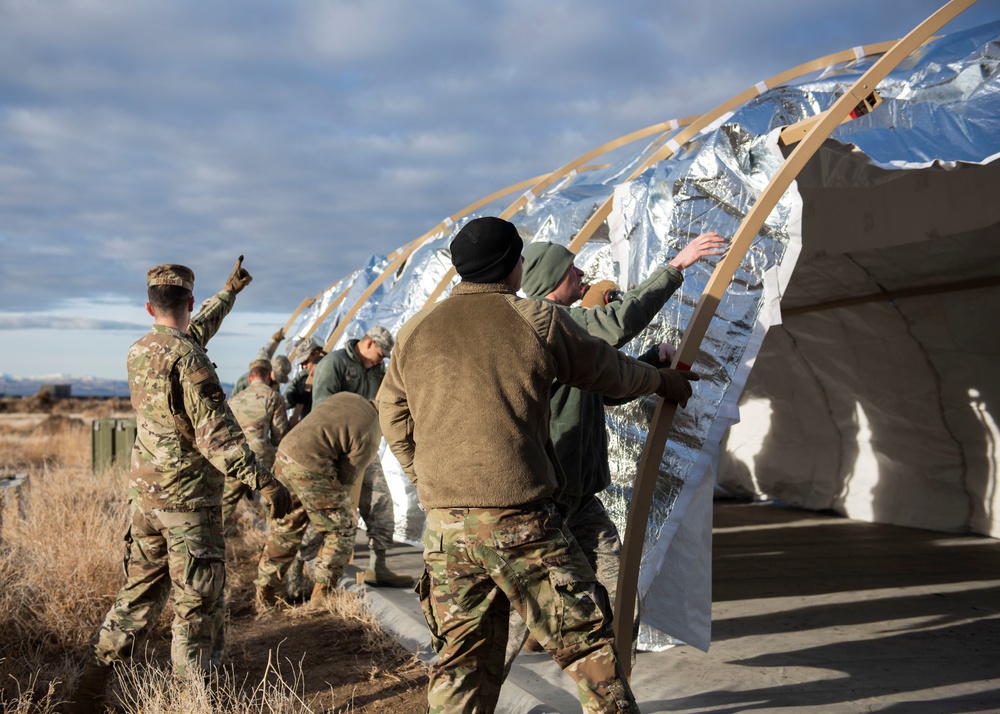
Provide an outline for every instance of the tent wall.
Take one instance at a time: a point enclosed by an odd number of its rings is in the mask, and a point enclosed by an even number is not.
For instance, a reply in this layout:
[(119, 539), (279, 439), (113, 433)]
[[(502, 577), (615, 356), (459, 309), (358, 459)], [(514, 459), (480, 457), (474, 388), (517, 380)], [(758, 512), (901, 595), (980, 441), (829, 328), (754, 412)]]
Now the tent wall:
[[(831, 142), (800, 177), (799, 189), (803, 199), (803, 253), (782, 302), (783, 323), (769, 331), (741, 401), (741, 422), (729, 432), (720, 462), (719, 486), (730, 494), (771, 499), (816, 510), (830, 509), (856, 519), (938, 530), (1000, 536), (998, 484), (1000, 401), (1000, 332), (995, 328), (1000, 308), (1000, 168), (995, 163), (889, 171), (871, 166), (863, 154)], [(852, 305), (845, 299), (880, 296)]]

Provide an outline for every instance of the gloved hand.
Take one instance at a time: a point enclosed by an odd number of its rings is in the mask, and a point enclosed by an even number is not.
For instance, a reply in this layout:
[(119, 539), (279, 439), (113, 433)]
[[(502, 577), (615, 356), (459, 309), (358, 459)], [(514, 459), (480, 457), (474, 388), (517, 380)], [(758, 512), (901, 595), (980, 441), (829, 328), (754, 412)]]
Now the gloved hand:
[(676, 370), (668, 368), (658, 369), (661, 379), (660, 387), (656, 393), (668, 401), (676, 402), (681, 408), (685, 407), (688, 399), (693, 392), (690, 382), (700, 380), (699, 375), (690, 370)]
[(292, 503), (290, 494), (287, 488), (279, 481), (275, 478), (273, 478), (259, 489), (260, 492), (270, 505), (270, 518), (275, 519), (283, 518), (291, 509)]
[(285, 335), (284, 328), (281, 328), (273, 334), (272, 339), (275, 342), (279, 342), (284, 339)]
[(244, 256), (240, 255), (231, 274), (230, 274), (225, 283), (224, 289), (236, 295), (252, 281), (252, 276), (242, 267), (242, 263)]

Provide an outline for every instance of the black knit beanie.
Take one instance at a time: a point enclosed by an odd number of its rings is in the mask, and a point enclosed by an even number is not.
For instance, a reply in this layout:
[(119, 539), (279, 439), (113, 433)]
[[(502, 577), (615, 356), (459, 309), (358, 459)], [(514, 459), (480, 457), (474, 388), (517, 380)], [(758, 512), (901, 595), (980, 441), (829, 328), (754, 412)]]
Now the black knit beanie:
[(491, 283), (500, 282), (511, 273), (520, 259), (523, 242), (515, 226), (508, 221), (494, 217), (481, 217), (469, 221), (458, 233), (451, 243), (452, 262), (463, 281), (474, 283)]

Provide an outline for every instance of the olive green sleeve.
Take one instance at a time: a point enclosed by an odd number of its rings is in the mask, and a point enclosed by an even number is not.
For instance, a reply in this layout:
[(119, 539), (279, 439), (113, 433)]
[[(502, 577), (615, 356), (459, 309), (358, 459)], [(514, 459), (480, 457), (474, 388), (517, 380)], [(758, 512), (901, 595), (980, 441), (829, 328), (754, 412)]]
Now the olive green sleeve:
[(621, 300), (615, 300), (605, 306), (591, 309), (580, 307), (567, 308), (571, 317), (589, 333), (618, 348), (627, 343), (646, 328), (667, 301), (683, 282), (683, 274), (673, 266), (664, 266), (653, 271), (651, 275), (637, 287), (625, 293)]

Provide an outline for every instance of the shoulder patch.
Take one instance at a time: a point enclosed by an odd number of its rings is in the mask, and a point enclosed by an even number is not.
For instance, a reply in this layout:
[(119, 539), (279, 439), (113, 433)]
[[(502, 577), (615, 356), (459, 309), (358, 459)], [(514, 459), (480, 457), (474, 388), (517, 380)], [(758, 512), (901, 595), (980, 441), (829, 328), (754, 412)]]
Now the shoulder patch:
[(197, 385), (214, 377), (214, 371), (209, 367), (203, 367), (191, 373), (189, 378), (192, 383)]

